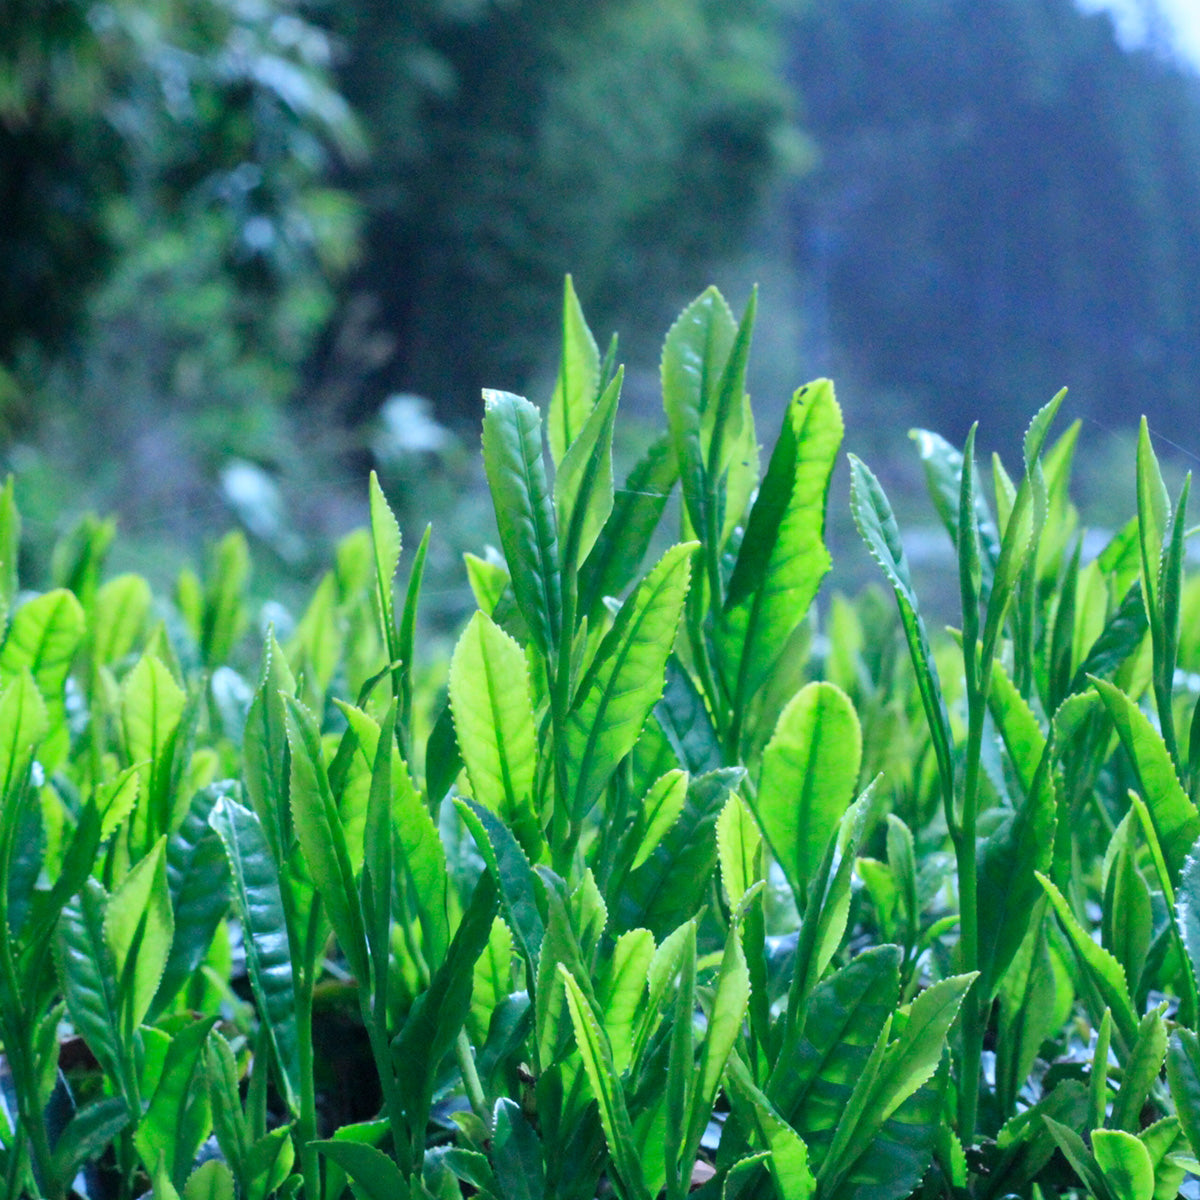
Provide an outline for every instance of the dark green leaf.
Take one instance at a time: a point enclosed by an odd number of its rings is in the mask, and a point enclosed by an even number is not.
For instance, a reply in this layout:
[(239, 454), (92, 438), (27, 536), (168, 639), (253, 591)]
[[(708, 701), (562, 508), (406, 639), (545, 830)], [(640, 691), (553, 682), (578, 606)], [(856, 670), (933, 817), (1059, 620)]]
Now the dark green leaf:
[(236, 902), (245, 932), (247, 964), (260, 1015), (270, 1032), (272, 1046), (291, 1108), (299, 1099), (298, 1049), (292, 965), (278, 872), (261, 825), (255, 814), (229, 797), (222, 796), (210, 812), (209, 822), (221, 840), (231, 869)]
[(954, 771), (951, 749), (953, 743), (937, 670), (917, 601), (895, 516), (879, 481), (856, 456), (850, 455), (852, 477), (851, 507), (860, 532), (872, 556), (884, 570), (895, 593), (938, 766), (944, 796), (948, 798), (953, 793)]
[(110, 1097), (92, 1102), (74, 1115), (54, 1146), (53, 1161), (53, 1173), (58, 1185), (65, 1191), (74, 1180), (80, 1168), (87, 1162), (99, 1159), (112, 1141), (130, 1123), (131, 1114), (124, 1098)]
[(357, 1187), (364, 1200), (408, 1200), (412, 1193), (408, 1183), (394, 1162), (379, 1150), (372, 1146), (351, 1141), (325, 1140), (312, 1143), (318, 1150), (342, 1168)]
[(594, 624), (606, 596), (618, 597), (637, 575), (677, 478), (678, 464), (669, 438), (664, 436), (651, 444), (630, 472), (623, 486), (616, 490), (613, 509), (581, 571), (579, 579), (580, 612)]
[(161, 1011), (204, 960), (218, 925), (229, 909), (231, 876), (223, 847), (207, 819), (221, 796), (236, 797), (237, 785), (230, 780), (210, 785), (196, 793), (180, 828), (167, 842), (166, 868), (175, 925), (171, 949), (151, 1012)]
[(497, 1101), (494, 1109), (491, 1160), (504, 1200), (542, 1200), (545, 1194), (545, 1179), (540, 1142), (535, 1132), (516, 1103), (510, 1099), (504, 1098)]
[(1140, 792), (1152, 817), (1159, 842), (1173, 878), (1177, 878), (1186, 857), (1200, 835), (1200, 813), (1184, 790), (1162, 737), (1135, 703), (1119, 689), (1103, 680), (1093, 680), (1094, 685), (1101, 696), (1138, 776)]

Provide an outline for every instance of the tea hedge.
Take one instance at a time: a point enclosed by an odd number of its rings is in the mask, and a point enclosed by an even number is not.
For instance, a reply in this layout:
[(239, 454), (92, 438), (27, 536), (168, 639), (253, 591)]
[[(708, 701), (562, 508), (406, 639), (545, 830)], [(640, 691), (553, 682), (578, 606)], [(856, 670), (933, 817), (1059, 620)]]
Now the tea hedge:
[(16, 574), (21, 528), (12, 479), (0, 494), (0, 816), (0, 1171), (6, 1196), (239, 1200), (398, 1200), (867, 1198), (1089, 1195), (1101, 1200), (1159, 1200), (1191, 1188), (1200, 1138), (1200, 582), (1185, 573), (1188, 485), (1169, 495), (1143, 421), (1136, 456), (1136, 514), (1091, 558), (1068, 493), (1078, 426), (1053, 435), (1060, 394), (1030, 422), (1018, 475), (976, 465), (974, 428), (961, 452), (928, 431), (916, 436), (933, 506), (954, 548), (962, 621), (949, 635), (927, 629), (889, 497), (865, 463), (851, 457), (853, 517), (896, 602), (817, 596), (832, 561), (823, 536), (843, 420), (829, 380), (801, 386), (787, 405), (764, 469), (745, 383), (755, 299), (739, 320), (713, 288), (687, 307), (666, 336), (661, 364), (665, 428), (618, 487), (611, 464), (623, 369), (599, 350), (567, 280), (560, 374), (545, 412), (515, 394), (487, 392), (481, 449), (501, 546), (464, 564), (478, 608), (457, 640), (440, 694), (415, 667), (426, 536), (404, 565), (399, 527), (375, 477), (369, 481), (370, 530), (349, 536), (287, 639), (267, 631), (257, 671), (244, 665), (247, 547), (236, 533), (219, 544), (204, 578), (186, 572), (168, 599), (137, 575), (104, 576), (109, 527), (87, 524), (56, 555), (60, 587), (24, 592)]

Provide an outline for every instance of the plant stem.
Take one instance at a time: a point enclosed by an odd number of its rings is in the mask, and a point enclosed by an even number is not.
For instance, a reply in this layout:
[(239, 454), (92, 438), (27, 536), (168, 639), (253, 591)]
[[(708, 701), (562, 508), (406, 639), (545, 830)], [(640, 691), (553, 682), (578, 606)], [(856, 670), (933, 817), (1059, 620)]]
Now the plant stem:
[[(959, 889), (961, 970), (966, 973), (978, 970), (979, 964), (977, 849), (976, 839), (982, 740), (986, 703), (985, 684), (981, 673), (981, 687), (973, 689), (968, 701), (969, 728), (960, 833), (955, 845)], [(980, 993), (980, 985), (977, 979), (964, 999), (962, 1020), (963, 1036), (962, 1072), (960, 1086), (959, 1134), (964, 1144), (971, 1145), (974, 1139), (981, 1071), (984, 1001)], [(990, 662), (985, 665), (990, 673)]]
[(491, 1125), (491, 1116), (483, 1089), (476, 1068), (473, 1051), (465, 1028), (461, 1028), (458, 1033), (455, 1044), (456, 1059), (463, 1081), (468, 1100), (474, 1113), (490, 1131)]

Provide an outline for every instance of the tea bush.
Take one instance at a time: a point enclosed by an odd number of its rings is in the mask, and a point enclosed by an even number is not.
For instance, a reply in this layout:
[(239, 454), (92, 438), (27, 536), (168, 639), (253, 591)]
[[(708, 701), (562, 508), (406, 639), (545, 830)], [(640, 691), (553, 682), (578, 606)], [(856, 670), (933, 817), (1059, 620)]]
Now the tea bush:
[(852, 513), (898, 605), (895, 618), (874, 594), (813, 604), (831, 562), (823, 533), (843, 419), (827, 379), (797, 390), (764, 469), (745, 383), (755, 298), (739, 321), (712, 288), (687, 307), (666, 336), (661, 364), (666, 428), (617, 487), (611, 453), (622, 380), (615, 344), (602, 356), (567, 281), (560, 372), (545, 415), (521, 396), (489, 391), (481, 441), (501, 552), (465, 556), (476, 605), (435, 688), (417, 634), (427, 532), (397, 593), (401, 532), (377, 479), (370, 479), (370, 529), (347, 537), (286, 642), (267, 632), (257, 670), (245, 664), (247, 547), (237, 534), (220, 543), (203, 578), (186, 571), (168, 601), (135, 574), (104, 578), (111, 527), (93, 522), (55, 553), (58, 586), (39, 594), (18, 590), (20, 523), (11, 480), (0, 496), (0, 1032), (8, 1074), (0, 1095), (0, 1167), (7, 1196), (170, 1197), (440, 1198), (872, 1198), (1088, 1194), (1103, 1200), (1166, 1198), (1188, 1187), (1200, 1138), (1200, 809), (1200, 584), (1184, 574), (1187, 492), (1167, 494), (1144, 422), (1136, 451), (1137, 514), (1090, 560), (1068, 490), (1077, 426), (1051, 440), (1060, 394), (1030, 422), (1018, 480), (996, 459), (986, 488), (970, 435), (961, 453), (931, 432), (916, 436), (934, 506), (956, 550), (962, 629), (930, 637), (887, 495), (865, 463), (852, 459)]

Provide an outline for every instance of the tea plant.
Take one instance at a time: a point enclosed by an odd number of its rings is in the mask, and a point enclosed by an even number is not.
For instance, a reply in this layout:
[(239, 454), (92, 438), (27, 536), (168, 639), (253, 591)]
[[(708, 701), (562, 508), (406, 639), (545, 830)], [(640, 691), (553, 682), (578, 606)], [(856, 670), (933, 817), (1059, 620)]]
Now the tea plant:
[(929, 432), (916, 435), (935, 507), (956, 548), (962, 622), (951, 638), (929, 636), (888, 498), (866, 465), (852, 458), (854, 516), (895, 595), (898, 621), (875, 594), (814, 606), (830, 562), (823, 531), (843, 420), (828, 380), (801, 387), (787, 405), (764, 472), (745, 380), (756, 303), (738, 320), (712, 288), (687, 307), (666, 337), (661, 368), (667, 431), (616, 486), (611, 455), (623, 376), (615, 341), (602, 356), (567, 280), (561, 366), (545, 415), (521, 396), (486, 392), (482, 454), (501, 546), (464, 563), (477, 608), (456, 641), (438, 693), (416, 653), (427, 531), (398, 596), (401, 532), (377, 479), (369, 482), (370, 529), (349, 536), (288, 637), (266, 631), (257, 672), (243, 660), (249, 551), (238, 534), (217, 546), (204, 578), (185, 572), (168, 604), (135, 575), (103, 578), (112, 525), (86, 521), (55, 552), (56, 586), (39, 595), (18, 591), (20, 524), (11, 480), (0, 499), (0, 1031), (8, 1077), (0, 1093), (0, 1167), (7, 1196), (215, 1198), (537, 1198), (990, 1197), (1084, 1191), (1102, 1200), (1176, 1195), (1200, 1138), (1200, 853), (1197, 589), (1184, 573), (1187, 487), (1171, 502), (1143, 424), (1136, 463), (1138, 515), (1089, 563), (1067, 491), (1077, 430), (1050, 441), (1061, 395), (1033, 418), (1017, 483), (995, 459), (989, 498), (969, 438), (961, 453)]

